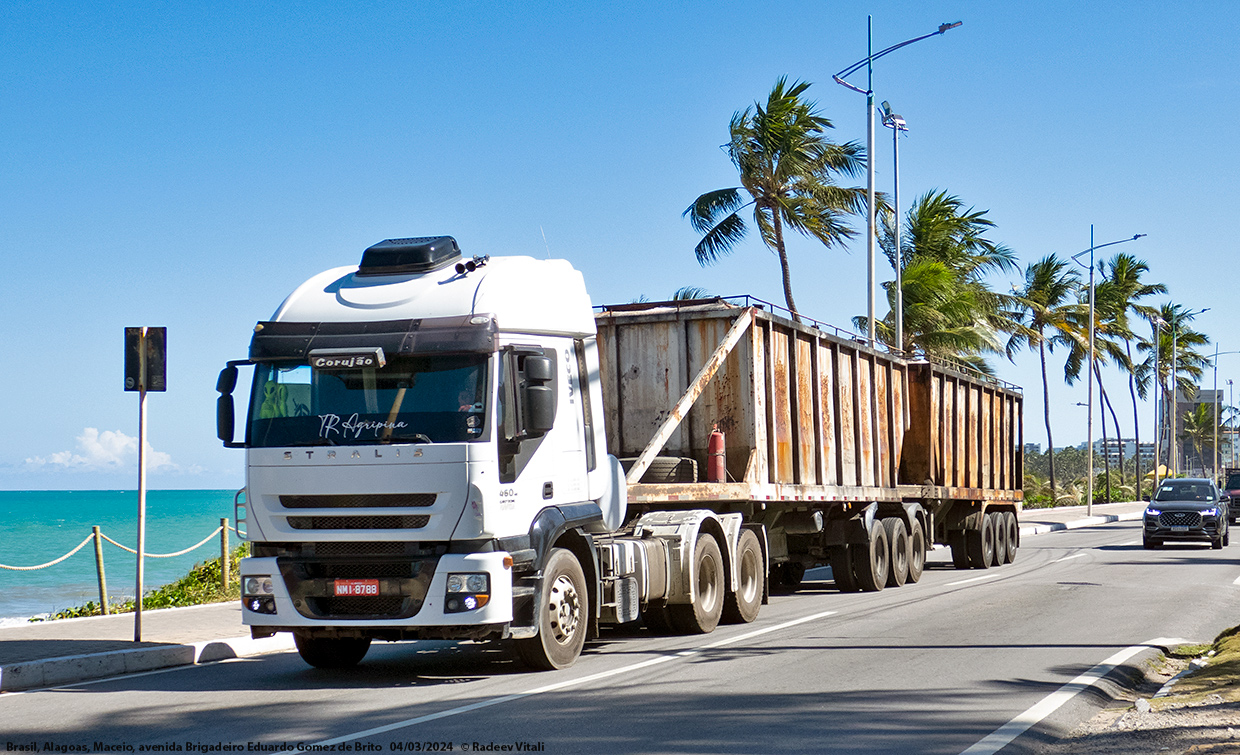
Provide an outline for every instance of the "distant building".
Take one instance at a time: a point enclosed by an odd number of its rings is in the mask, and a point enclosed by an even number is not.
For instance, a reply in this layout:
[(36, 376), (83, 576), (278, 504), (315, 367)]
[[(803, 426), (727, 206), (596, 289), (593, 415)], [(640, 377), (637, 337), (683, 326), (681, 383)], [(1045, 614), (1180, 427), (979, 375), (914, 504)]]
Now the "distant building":
[(1038, 443), (1025, 443), (1023, 450), (1025, 454), (1041, 454), (1041, 445)]

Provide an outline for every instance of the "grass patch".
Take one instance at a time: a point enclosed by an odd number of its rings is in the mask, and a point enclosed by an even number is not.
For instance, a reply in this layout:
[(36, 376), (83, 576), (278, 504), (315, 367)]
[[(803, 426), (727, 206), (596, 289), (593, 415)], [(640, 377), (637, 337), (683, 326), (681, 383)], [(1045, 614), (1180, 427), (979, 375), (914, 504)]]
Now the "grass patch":
[[(1182, 658), (1199, 657), (1212, 649), (1215, 654), (1208, 659), (1208, 665), (1186, 676), (1175, 685), (1172, 696), (1165, 700), (1179, 706), (1205, 702), (1206, 696), (1219, 695), (1226, 702), (1240, 701), (1240, 625), (1224, 631), (1217, 637), (1212, 645), (1191, 645), (1178, 647), (1173, 656)], [(1200, 651), (1190, 655), (1188, 651), (1195, 650)]]
[[(239, 560), (249, 555), (249, 544), (245, 543), (230, 553), (229, 583), (225, 589), (221, 585), (221, 567), (219, 558), (196, 564), (187, 575), (174, 582), (148, 592), (143, 599), (143, 610), (197, 605), (240, 600)], [(84, 605), (65, 609), (44, 617), (31, 618), (31, 622), (102, 615), (101, 605), (92, 601)], [(109, 612), (114, 613), (127, 613), (135, 611), (135, 601), (131, 599), (127, 601), (109, 604)]]

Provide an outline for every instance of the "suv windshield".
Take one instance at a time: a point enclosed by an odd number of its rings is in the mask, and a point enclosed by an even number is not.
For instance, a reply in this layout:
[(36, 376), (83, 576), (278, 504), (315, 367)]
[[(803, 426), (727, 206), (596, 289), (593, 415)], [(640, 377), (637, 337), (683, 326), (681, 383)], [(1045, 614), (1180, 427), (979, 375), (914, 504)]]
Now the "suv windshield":
[(1240, 473), (1232, 473), (1228, 475), (1224, 488), (1229, 490), (1240, 489)]
[(1159, 487), (1155, 500), (1162, 501), (1210, 501), (1214, 499), (1211, 485), (1204, 482), (1175, 481), (1166, 483)]
[(362, 445), (417, 442), (460, 442), (482, 438), (487, 404), (486, 355), (394, 357), (382, 369), (316, 370), (305, 364), (258, 364), (250, 406), (249, 445), (257, 447), (336, 445)]

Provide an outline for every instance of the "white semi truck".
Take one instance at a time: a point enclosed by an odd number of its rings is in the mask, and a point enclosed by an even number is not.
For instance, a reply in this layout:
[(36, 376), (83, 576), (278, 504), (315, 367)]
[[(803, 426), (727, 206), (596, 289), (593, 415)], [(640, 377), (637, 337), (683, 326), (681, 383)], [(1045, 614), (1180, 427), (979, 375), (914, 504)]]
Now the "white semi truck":
[[(291, 631), (303, 659), (318, 667), (358, 664), (373, 640), (511, 639), (528, 664), (549, 669), (571, 665), (601, 625), (642, 621), (659, 631), (710, 633), (720, 621), (753, 622), (768, 594), (771, 575), (794, 585), (809, 566), (831, 564), (839, 588), (875, 590), (918, 580), (928, 542), (949, 542), (958, 567), (990, 567), (1015, 557), (1020, 499), (1020, 394), (1010, 387), (871, 349), (853, 339), (785, 319), (761, 306), (717, 300), (592, 309), (581, 274), (564, 261), (513, 257), (464, 259), (451, 236), (388, 240), (365, 250), (360, 265), (328, 270), (303, 283), (254, 331), (248, 359), (228, 363), (219, 379), (218, 431), (226, 446), (246, 448), (246, 487), (238, 495), (236, 521), (252, 549), (241, 565), (243, 617), (255, 637)], [(233, 397), (240, 365), (254, 366), (245, 427), (235, 428)]]

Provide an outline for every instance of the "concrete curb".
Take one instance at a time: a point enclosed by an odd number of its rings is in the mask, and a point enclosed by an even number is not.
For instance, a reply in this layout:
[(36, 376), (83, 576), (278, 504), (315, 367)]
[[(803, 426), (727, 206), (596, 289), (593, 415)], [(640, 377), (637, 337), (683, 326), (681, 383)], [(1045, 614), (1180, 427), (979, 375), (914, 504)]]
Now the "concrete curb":
[(248, 636), (145, 648), (111, 651), (16, 663), (0, 668), (0, 692), (10, 692), (62, 685), (108, 677), (249, 656), (293, 649), (294, 643), (291, 634), (281, 634), (273, 637), (256, 640)]
[(1089, 517), (1062, 523), (1047, 523), (1023, 526), (1019, 529), (1021, 537), (1043, 534), (1055, 531), (1062, 531), (1123, 521), (1131, 521), (1143, 519), (1144, 510), (1113, 515), (1104, 515)]

